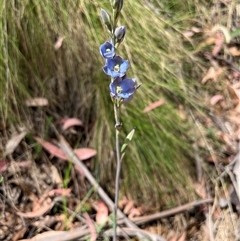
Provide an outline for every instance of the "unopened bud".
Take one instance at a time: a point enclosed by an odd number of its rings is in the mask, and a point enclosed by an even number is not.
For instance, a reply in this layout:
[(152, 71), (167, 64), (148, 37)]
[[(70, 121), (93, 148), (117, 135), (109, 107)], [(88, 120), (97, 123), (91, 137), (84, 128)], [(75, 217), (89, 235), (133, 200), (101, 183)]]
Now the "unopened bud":
[(112, 7), (112, 8), (118, 12), (120, 12), (122, 8), (123, 4), (123, 0), (110, 0)]
[(111, 18), (107, 11), (103, 9), (101, 9), (101, 14), (102, 20), (107, 27), (109, 31), (112, 31), (112, 27)]
[(126, 27), (124, 26), (119, 26), (121, 27), (117, 27), (115, 30), (114, 34), (116, 41), (116, 43), (120, 44), (123, 40), (126, 33)]

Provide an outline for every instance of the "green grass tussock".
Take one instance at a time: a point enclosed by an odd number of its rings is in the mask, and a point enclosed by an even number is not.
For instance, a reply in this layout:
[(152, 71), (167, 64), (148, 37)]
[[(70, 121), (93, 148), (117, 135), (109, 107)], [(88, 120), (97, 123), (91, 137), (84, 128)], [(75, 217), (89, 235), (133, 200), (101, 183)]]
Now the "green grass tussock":
[[(104, 62), (99, 53), (98, 47), (107, 38), (99, 17), (100, 6), (108, 9), (109, 1), (66, 1), (36, 1), (4, 0), (0, 2), (1, 16), (1, 39), (2, 47), (0, 72), (2, 77), (0, 92), (2, 121), (6, 124), (11, 118), (16, 121), (29, 123), (33, 128), (36, 124), (32, 115), (35, 110), (27, 109), (24, 103), (26, 99), (32, 97), (46, 97), (49, 101), (49, 105), (43, 111), (57, 119), (66, 115), (80, 118), (87, 126), (94, 123), (93, 128), (88, 135), (85, 145), (91, 145), (97, 149), (98, 155), (95, 165), (95, 171), (100, 174), (101, 183), (112, 193), (115, 173), (114, 144), (114, 124), (113, 109), (108, 90), (109, 79), (103, 74), (101, 68)], [(187, 108), (198, 108), (201, 98), (196, 93), (198, 85), (194, 75), (202, 67), (201, 63), (195, 64), (197, 58), (191, 51), (192, 45), (185, 46), (186, 40), (181, 32), (195, 20), (196, 2), (188, 0), (185, 4), (181, 0), (164, 1), (129, 0), (124, 2), (124, 6), (120, 23), (128, 28), (125, 40), (119, 48), (122, 57), (129, 60), (131, 64), (130, 77), (135, 77), (142, 86), (138, 91), (133, 101), (123, 108), (122, 115), (124, 134), (128, 133), (134, 126), (138, 129), (128, 149), (123, 164), (121, 187), (132, 194), (134, 198), (153, 204), (161, 205), (175, 204), (180, 196), (180, 202), (189, 201), (195, 196), (191, 186), (193, 174), (193, 163), (191, 144), (192, 139), (188, 135), (192, 124), (186, 119), (182, 119), (179, 114), (179, 107), (183, 105)], [(160, 99), (166, 100), (164, 105), (148, 113), (143, 113), (143, 109), (150, 104)], [(64, 38), (61, 47), (56, 50), (53, 46), (59, 38)]]

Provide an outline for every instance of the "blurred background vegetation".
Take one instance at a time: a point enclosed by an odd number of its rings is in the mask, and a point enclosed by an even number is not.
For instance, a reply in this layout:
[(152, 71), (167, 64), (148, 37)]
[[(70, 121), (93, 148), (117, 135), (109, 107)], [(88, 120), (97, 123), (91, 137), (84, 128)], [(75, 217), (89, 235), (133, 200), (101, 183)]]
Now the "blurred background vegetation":
[[(121, 57), (131, 62), (129, 77), (135, 77), (142, 86), (137, 92), (132, 102), (124, 107), (122, 113), (122, 120), (124, 128), (123, 138), (133, 127), (137, 127), (135, 136), (128, 149), (123, 164), (121, 183), (121, 192), (131, 193), (133, 199), (159, 207), (169, 207), (195, 199), (192, 183), (196, 180), (195, 165), (195, 151), (192, 145), (199, 140), (200, 133), (192, 117), (197, 113), (204, 116), (206, 108), (204, 104), (204, 90), (200, 85), (200, 80), (210, 65), (201, 57), (201, 50), (208, 48), (207, 44), (202, 44), (204, 37), (217, 22), (226, 25), (231, 23), (231, 16), (228, 11), (233, 5), (221, 12), (218, 8), (209, 10), (216, 1), (189, 0), (185, 1), (175, 0), (125, 0), (119, 24), (127, 26), (126, 38), (119, 48)], [(109, 0), (60, 0), (56, 1), (42, 0), (1, 0), (0, 5), (1, 12), (0, 39), (1, 48), (0, 67), (1, 129), (6, 137), (9, 126), (25, 125), (30, 133), (47, 138), (52, 138), (51, 133), (45, 134), (50, 122), (54, 122), (66, 116), (80, 118), (84, 124), (84, 134), (69, 143), (74, 147), (78, 145), (95, 148), (98, 154), (91, 167), (95, 176), (109, 193), (113, 194), (115, 170), (114, 147), (114, 124), (113, 107), (109, 94), (109, 79), (102, 71), (103, 61), (99, 53), (99, 47), (108, 37), (100, 18), (100, 7), (110, 11)], [(48, 106), (30, 108), (26, 106), (26, 99), (43, 96), (49, 100)], [(165, 100), (163, 105), (147, 113), (143, 112), (144, 108), (159, 100)], [(187, 37), (184, 33), (194, 27), (200, 31), (193, 38)]]

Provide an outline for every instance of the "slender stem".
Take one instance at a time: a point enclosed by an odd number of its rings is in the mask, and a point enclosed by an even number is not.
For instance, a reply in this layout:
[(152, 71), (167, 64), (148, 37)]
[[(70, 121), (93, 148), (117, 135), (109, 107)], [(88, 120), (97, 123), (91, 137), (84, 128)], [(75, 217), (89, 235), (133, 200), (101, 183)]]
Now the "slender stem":
[(119, 136), (119, 128), (121, 124), (120, 123), (120, 109), (117, 105), (115, 102), (114, 107), (114, 113), (116, 125), (115, 124), (116, 132), (116, 151), (117, 165), (116, 169), (115, 186), (115, 192), (114, 211), (113, 229), (114, 229), (113, 241), (116, 241), (117, 235), (117, 213), (118, 207), (119, 189), (119, 182), (121, 167), (120, 147)]
[(112, 41), (112, 43), (115, 47), (115, 39), (114, 34), (116, 26), (115, 11), (113, 8), (112, 17), (113, 15), (112, 29), (112, 37), (111, 35)]
[[(120, 107), (118, 101), (114, 103), (114, 112), (115, 120), (116, 142), (116, 153), (117, 163), (115, 181), (115, 197), (114, 204), (113, 223), (113, 241), (116, 241), (117, 239), (117, 212), (118, 208), (119, 190), (119, 182), (121, 167), (120, 147), (119, 136), (119, 132), (121, 127), (120, 118)], [(115, 40), (114, 33), (116, 25), (116, 21), (115, 16), (116, 13), (114, 9), (113, 10), (113, 19), (112, 34), (111, 39), (112, 37), (112, 43), (115, 47)], [(114, 79), (115, 78), (111, 78), (112, 83)]]

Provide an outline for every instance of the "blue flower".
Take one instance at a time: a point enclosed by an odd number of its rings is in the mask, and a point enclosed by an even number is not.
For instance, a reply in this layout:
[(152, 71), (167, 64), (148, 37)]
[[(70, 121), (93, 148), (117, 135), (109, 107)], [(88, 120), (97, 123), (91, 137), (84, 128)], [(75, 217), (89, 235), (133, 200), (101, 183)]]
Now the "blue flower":
[(110, 93), (111, 97), (115, 99), (122, 100), (123, 102), (127, 102), (131, 100), (132, 99), (137, 88), (135, 79), (123, 78), (123, 79), (119, 77), (115, 79), (114, 80), (114, 81), (110, 83), (109, 87), (110, 89)]
[(115, 48), (110, 42), (106, 42), (100, 46), (100, 53), (104, 58), (109, 59), (113, 58), (115, 55)]
[(119, 56), (115, 56), (114, 58), (106, 60), (106, 64), (103, 68), (103, 70), (105, 73), (113, 78), (122, 77), (126, 74), (127, 69), (129, 68), (129, 64), (128, 60), (124, 60)]

